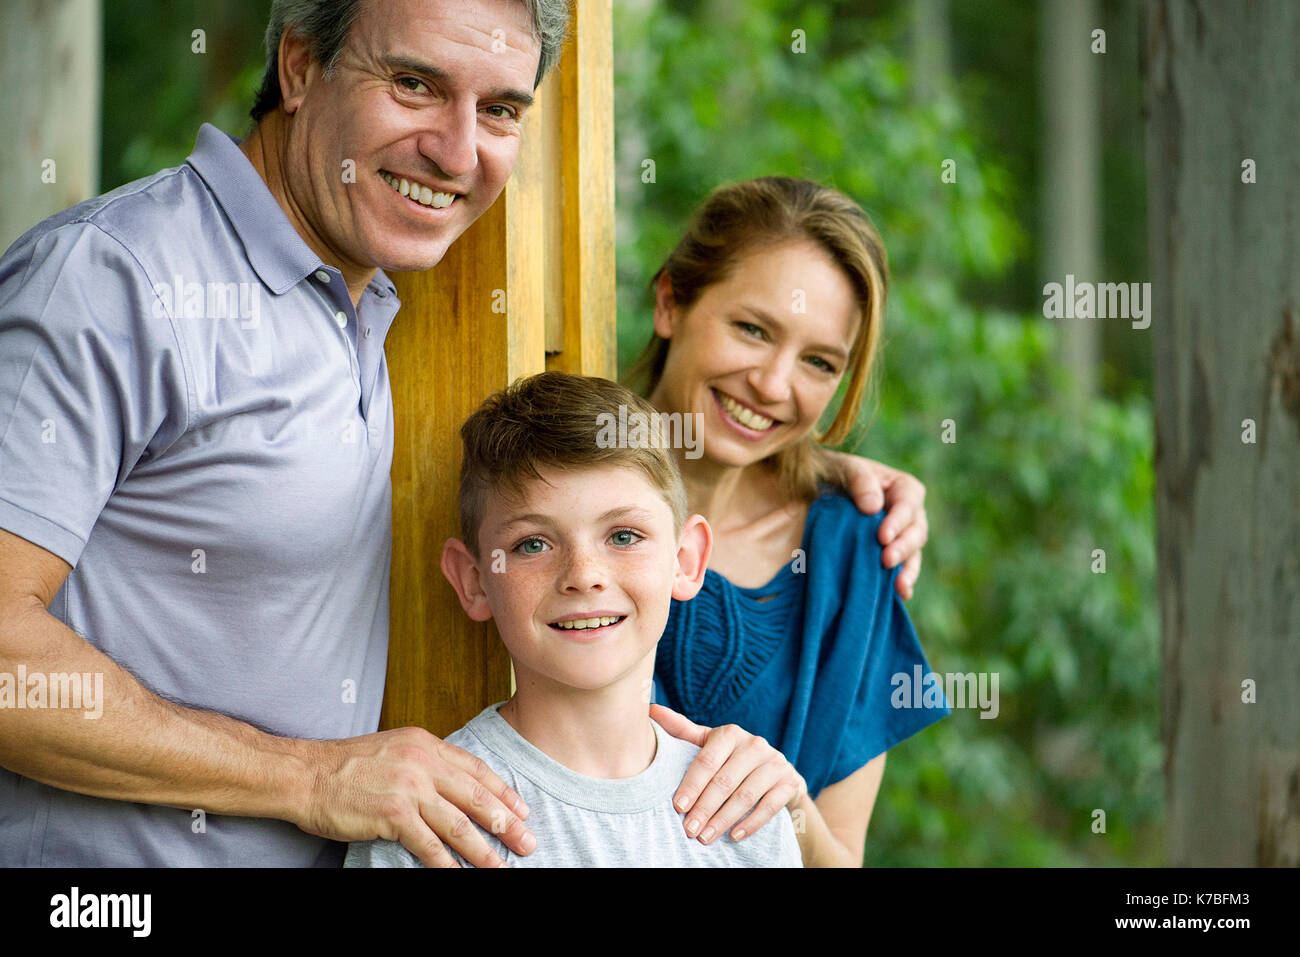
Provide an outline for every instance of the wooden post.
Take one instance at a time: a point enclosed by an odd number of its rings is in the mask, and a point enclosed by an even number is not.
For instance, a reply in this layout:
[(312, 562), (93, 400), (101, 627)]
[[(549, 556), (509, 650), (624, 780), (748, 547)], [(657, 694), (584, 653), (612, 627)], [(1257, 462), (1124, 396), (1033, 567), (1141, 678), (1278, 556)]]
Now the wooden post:
[(438, 568), (443, 541), (459, 533), (456, 503), (460, 459), (459, 426), (486, 396), (517, 378), (552, 368), (613, 378), (616, 372), (614, 242), (612, 28), (612, 0), (577, 0), (571, 37), (557, 66), (538, 89), (536, 103), (526, 116), (518, 165), (502, 196), (450, 249), (435, 270), (393, 276), (403, 304), (385, 344), (393, 395), (396, 442), (393, 465), (393, 538), (389, 659), (381, 728), (417, 725), (445, 737), (485, 707), (510, 695), (510, 661), (492, 625), (470, 621)]

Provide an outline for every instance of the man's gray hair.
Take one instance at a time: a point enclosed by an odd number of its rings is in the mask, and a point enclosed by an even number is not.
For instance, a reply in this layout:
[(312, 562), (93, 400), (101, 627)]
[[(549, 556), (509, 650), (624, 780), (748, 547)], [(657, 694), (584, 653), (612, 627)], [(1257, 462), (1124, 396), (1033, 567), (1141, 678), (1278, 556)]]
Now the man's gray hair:
[[(281, 103), (281, 93), (278, 72), (278, 54), (281, 38), (286, 29), (290, 29), (306, 40), (314, 60), (324, 66), (323, 75), (328, 80), (332, 75), (363, 0), (273, 0), (265, 40), (267, 64), (261, 86), (250, 114), (255, 124)], [(558, 61), (570, 20), (570, 0), (510, 0), (522, 3), (529, 12), (533, 27), (533, 38), (539, 41), (541, 48), (534, 88), (539, 85), (548, 70)]]

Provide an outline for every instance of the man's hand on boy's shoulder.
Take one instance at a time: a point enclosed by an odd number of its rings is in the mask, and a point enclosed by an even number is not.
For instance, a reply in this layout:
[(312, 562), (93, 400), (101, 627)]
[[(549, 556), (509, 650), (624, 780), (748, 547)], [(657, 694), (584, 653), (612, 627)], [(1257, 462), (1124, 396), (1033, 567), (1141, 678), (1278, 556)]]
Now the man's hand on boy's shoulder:
[(792, 764), (763, 738), (734, 725), (706, 728), (661, 705), (651, 705), (651, 717), (673, 736), (697, 745), (700, 749), (674, 797), (674, 806), (686, 815), (684, 825), (687, 834), (707, 844), (729, 830), (733, 840), (739, 841), (759, 830), (806, 791), (806, 784)]
[(903, 565), (894, 585), (898, 593), (906, 601), (912, 597), (921, 566), (921, 550), (928, 540), (928, 523), (924, 506), (926, 494), (926, 487), (914, 476), (876, 461), (844, 453), (830, 452), (843, 473), (849, 494), (860, 512), (871, 515), (887, 507), (886, 516), (879, 528), (878, 539), (883, 548), (882, 562), (886, 568)]
[(302, 817), (294, 823), (309, 833), (338, 841), (361, 842), (378, 838), (399, 843), (428, 867), (460, 867), (451, 849), (478, 868), (506, 866), (474, 823), (496, 836), (517, 855), (531, 854), (537, 841), (522, 822), (528, 815), (527, 805), (481, 759), (418, 728), (401, 728), (343, 740), (308, 742), (315, 772)]

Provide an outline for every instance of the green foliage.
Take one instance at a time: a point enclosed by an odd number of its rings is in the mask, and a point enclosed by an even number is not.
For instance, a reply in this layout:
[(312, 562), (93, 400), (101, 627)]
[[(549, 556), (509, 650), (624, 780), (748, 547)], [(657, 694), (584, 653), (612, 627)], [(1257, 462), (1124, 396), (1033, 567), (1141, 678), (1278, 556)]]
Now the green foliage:
[[(250, 125), (247, 114), (263, 69), (261, 42), (269, 8), (268, 0), (224, 0), (220, 3), (182, 0), (161, 4), (154, 0), (117, 0), (104, 6), (104, 71), (101, 187), (103, 191), (182, 163), (193, 149), (199, 126), (206, 121), (235, 136), (245, 136)], [(196, 52), (194, 30), (204, 30), (202, 52)]]
[[(644, 285), (680, 236), (693, 209), (716, 185), (760, 175), (800, 175), (838, 187), (858, 199), (873, 217), (889, 249), (892, 277), (880, 395), (864, 453), (911, 472), (927, 483), (931, 538), (911, 612), (933, 668), (939, 672), (998, 672), (1001, 712), (993, 721), (965, 709), (891, 751), (865, 858), (872, 865), (982, 865), (1155, 864), (1161, 855), (1159, 660), (1154, 602), (1152, 425), (1147, 399), (1099, 400), (1071, 412), (1049, 320), (998, 311), (968, 300), (963, 290), (1004, 275), (1031, 250), (1007, 200), (1011, 185), (1002, 165), (979, 143), (953, 100), (916, 104), (906, 62), (872, 36), (873, 22), (833, 17), (834, 4), (754, 0), (738, 20), (716, 5), (691, 14), (619, 4), (615, 8), (619, 242), (620, 357), (626, 365), (650, 337), (650, 301)], [(957, 183), (940, 182), (943, 160), (956, 160)], [(791, 52), (791, 31), (806, 31), (807, 53)], [(1092, 833), (1093, 809), (1106, 812), (1106, 834)], [(656, 182), (641, 182), (642, 161), (654, 159)], [(956, 443), (939, 440), (945, 419), (956, 423)], [(1105, 574), (1093, 573), (1093, 549), (1105, 550)]]

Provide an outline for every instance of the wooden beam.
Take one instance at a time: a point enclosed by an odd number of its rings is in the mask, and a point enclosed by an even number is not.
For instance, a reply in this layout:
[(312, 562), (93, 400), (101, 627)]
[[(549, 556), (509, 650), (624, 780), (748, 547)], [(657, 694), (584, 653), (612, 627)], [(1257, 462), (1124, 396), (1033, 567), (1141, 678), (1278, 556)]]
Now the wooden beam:
[[(518, 378), (547, 369), (547, 345), (559, 350), (552, 367), (613, 378), (616, 368), (614, 311), (612, 10), (609, 0), (578, 0), (573, 33), (560, 62), (537, 91), (537, 101), (526, 116), (517, 168), (499, 200), (454, 244), (433, 271), (392, 276), (403, 304), (386, 341), (396, 434), (393, 467), (393, 548), (390, 591), (390, 647), (381, 729), (414, 725), (444, 736), (511, 691), (509, 658), (491, 623), (478, 624), (467, 618), (438, 567), (444, 540), (459, 533), (456, 500), (461, 457), (458, 427), (486, 396)], [(548, 335), (548, 316), (559, 316)]]
[(558, 74), (560, 97), (559, 121), (561, 150), (547, 159), (559, 164), (562, 189), (551, 195), (552, 213), (561, 225), (560, 262), (547, 276), (562, 283), (563, 319), (562, 349), (547, 357), (547, 369), (617, 378), (616, 298), (614, 214), (615, 209), (612, 36), (612, 3), (608, 0), (593, 0), (576, 4), (573, 38), (566, 47)]

